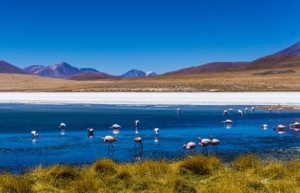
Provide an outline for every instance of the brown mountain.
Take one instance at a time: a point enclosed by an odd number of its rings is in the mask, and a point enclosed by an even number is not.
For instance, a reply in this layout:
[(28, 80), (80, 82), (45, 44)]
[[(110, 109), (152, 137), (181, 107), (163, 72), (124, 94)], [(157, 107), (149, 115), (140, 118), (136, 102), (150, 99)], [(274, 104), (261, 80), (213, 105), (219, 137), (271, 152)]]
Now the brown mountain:
[(253, 70), (256, 69), (265, 69), (280, 68), (287, 67), (300, 66), (300, 42), (297, 43), (272, 55), (260, 58), (252, 62), (251, 63), (247, 69)]
[(300, 42), (298, 42), (296, 43), (291, 46), (276, 53), (273, 55), (299, 55), (300, 57)]
[(26, 72), (25, 72), (21, 69), (5, 61), (1, 60), (0, 61), (0, 73), (18, 74), (26, 74)]
[(261, 58), (260, 58), (250, 63), (249, 67), (247, 69), (251, 70), (260, 69), (265, 69), (280, 68), (287, 67), (300, 66), (300, 56), (296, 55), (271, 55)]
[(83, 71), (85, 72), (80, 72), (68, 78), (70, 80), (89, 80), (106, 79), (118, 79), (118, 77), (111, 75), (101, 72), (95, 72), (87, 71)]
[(166, 73), (166, 74), (170, 75), (171, 74), (193, 74), (209, 72), (218, 72), (232, 70), (239, 70), (248, 68), (249, 62), (214, 62), (212, 63), (205, 64), (203, 65), (197, 66), (181, 69), (179, 70)]

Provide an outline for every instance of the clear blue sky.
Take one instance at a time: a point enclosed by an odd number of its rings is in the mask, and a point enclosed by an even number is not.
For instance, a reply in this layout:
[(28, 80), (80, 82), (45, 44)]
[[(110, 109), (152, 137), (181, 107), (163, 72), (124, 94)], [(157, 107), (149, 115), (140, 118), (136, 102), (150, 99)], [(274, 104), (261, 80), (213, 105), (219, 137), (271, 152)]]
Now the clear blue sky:
[(20, 67), (31, 65), (50, 65), (64, 61), (78, 67), (93, 67), (101, 71), (117, 75), (121, 74), (133, 68), (144, 70), (151, 70), (161, 73), (186, 67), (193, 66), (215, 61), (250, 61), (278, 51), (300, 40), (300, 1), (296, 0), (147, 0), (0, 0), (0, 58)]

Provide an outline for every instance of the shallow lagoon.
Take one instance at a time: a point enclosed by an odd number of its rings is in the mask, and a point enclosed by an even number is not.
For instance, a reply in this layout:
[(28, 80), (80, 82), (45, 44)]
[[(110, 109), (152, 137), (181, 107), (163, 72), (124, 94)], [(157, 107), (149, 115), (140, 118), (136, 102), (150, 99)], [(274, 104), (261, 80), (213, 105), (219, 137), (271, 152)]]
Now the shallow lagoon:
[[(46, 165), (58, 163), (68, 163), (72, 164), (83, 163), (90, 163), (99, 158), (110, 157), (117, 161), (132, 161), (148, 159), (158, 159), (162, 158), (171, 159), (181, 158), (191, 152), (182, 150), (182, 145), (190, 141), (198, 142), (197, 137), (207, 138), (211, 135), (220, 140), (221, 144), (218, 148), (217, 156), (226, 161), (230, 161), (239, 155), (251, 152), (265, 159), (291, 159), (300, 156), (300, 131), (287, 129), (285, 134), (279, 134), (273, 130), (273, 126), (280, 124), (288, 125), (300, 120), (300, 112), (283, 110), (280, 114), (275, 110), (271, 113), (257, 108), (253, 114), (249, 113), (241, 118), (235, 110), (251, 106), (148, 106), (92, 105), (35, 105), (13, 104), (1, 104), (0, 109), (0, 154), (1, 158), (0, 165), (0, 170), (20, 171), (41, 164)], [(114, 144), (114, 150), (108, 148), (108, 144), (103, 143), (100, 136), (113, 135), (110, 126), (116, 122), (122, 126), (119, 133), (115, 135), (119, 140)], [(139, 132), (138, 136), (143, 137), (143, 151), (136, 148), (132, 139), (136, 136), (135, 120), (140, 120)], [(58, 127), (60, 122), (65, 122), (67, 126), (66, 135), (61, 135), (61, 131)], [(226, 119), (230, 119), (234, 121), (231, 128), (227, 128), (220, 122)], [(88, 138), (86, 130), (89, 127), (94, 128), (94, 138)], [(40, 136), (38, 140), (33, 140), (30, 131), (37, 130)], [(222, 115), (224, 109), (233, 108), (232, 114), (226, 116)], [(161, 128), (157, 139), (153, 130), (156, 127)], [(269, 124), (268, 130), (260, 129), (262, 124)], [(214, 154), (213, 147), (208, 147), (209, 155)], [(195, 151), (201, 153), (202, 148), (198, 146)], [(175, 110), (181, 108), (180, 113)]]

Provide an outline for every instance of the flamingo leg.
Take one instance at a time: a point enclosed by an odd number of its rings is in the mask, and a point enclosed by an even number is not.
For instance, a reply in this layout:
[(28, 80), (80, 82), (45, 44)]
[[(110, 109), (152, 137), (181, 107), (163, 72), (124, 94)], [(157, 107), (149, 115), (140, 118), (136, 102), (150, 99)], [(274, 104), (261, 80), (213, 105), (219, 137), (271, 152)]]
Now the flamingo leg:
[(141, 149), (143, 149), (143, 144), (141, 142), (140, 145)]

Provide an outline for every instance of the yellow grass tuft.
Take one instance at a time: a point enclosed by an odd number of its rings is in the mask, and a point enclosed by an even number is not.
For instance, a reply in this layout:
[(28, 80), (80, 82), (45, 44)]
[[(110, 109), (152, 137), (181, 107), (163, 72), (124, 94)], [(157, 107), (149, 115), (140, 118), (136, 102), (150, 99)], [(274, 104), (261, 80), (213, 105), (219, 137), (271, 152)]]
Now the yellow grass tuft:
[(255, 156), (251, 154), (247, 154), (239, 157), (233, 161), (233, 167), (238, 170), (242, 170), (253, 169), (257, 168), (262, 165), (261, 164), (260, 160)]
[(206, 175), (210, 174), (213, 171), (219, 168), (220, 166), (220, 161), (215, 157), (206, 157), (202, 155), (198, 155), (194, 156), (190, 156), (185, 159), (181, 162), (179, 164), (179, 168), (181, 173), (190, 172), (195, 174)]

